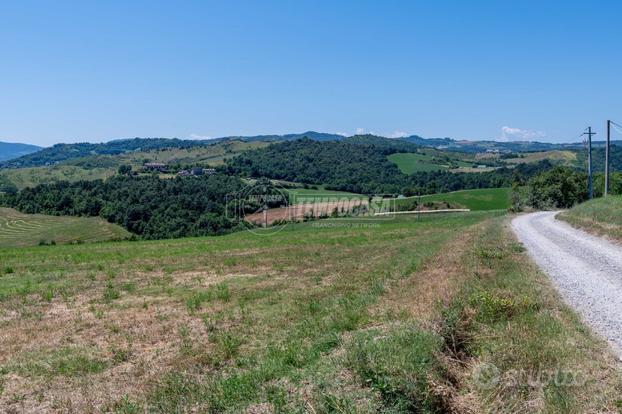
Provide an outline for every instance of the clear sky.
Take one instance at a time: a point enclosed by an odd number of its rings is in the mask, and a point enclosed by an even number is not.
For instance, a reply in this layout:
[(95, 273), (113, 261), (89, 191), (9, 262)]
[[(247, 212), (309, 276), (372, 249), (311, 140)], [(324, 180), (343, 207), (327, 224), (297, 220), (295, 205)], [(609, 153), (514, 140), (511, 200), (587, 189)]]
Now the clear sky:
[(314, 131), (352, 134), (361, 130), (388, 136), (407, 134), (473, 139), (535, 139), (543, 141), (575, 141), (586, 126), (592, 123), (601, 138), (605, 119), (622, 120), (622, 2), (616, 1), (274, 1), (103, 1), (5, 1), (0, 6), (0, 140), (49, 145), (57, 142), (100, 141), (128, 137), (209, 137)]

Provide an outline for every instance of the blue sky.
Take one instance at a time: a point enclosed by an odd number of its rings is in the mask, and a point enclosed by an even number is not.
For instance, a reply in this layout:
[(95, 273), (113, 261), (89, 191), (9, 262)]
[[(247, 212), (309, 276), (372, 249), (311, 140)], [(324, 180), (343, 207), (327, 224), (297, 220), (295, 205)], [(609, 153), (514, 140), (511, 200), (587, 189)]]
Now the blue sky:
[(622, 3), (611, 1), (356, 1), (231, 1), (163, 2), (151, 1), (1, 2), (0, 17), (0, 140), (50, 145), (57, 142), (98, 141), (127, 137), (210, 137), (297, 132), (312, 130), (352, 134), (360, 130), (390, 136), (417, 134), (427, 137), (449, 136), (460, 139), (535, 139), (545, 141), (576, 141), (580, 132), (591, 123), (601, 135), (606, 118), (622, 121)]

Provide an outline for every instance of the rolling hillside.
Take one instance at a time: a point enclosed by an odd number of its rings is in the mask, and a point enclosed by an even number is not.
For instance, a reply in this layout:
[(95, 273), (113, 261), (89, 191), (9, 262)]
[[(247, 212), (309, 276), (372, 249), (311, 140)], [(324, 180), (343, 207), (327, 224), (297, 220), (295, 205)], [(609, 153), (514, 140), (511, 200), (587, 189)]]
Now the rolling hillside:
[(50, 216), (37, 214), (33, 215), (21, 213), (15, 210), (7, 208), (0, 208), (0, 247), (11, 247), (34, 246), (41, 242), (62, 244), (67, 243), (77, 243), (125, 239), (132, 235), (121, 227), (107, 222), (100, 218), (88, 218), (61, 216)]

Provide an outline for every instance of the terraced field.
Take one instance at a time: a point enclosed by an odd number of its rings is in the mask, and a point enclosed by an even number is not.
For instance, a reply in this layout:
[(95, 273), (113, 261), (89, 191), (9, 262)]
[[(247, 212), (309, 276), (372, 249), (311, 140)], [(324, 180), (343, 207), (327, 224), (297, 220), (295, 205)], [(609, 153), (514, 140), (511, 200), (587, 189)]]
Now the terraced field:
[(49, 244), (53, 242), (61, 244), (79, 242), (91, 242), (129, 238), (130, 233), (121, 227), (99, 218), (61, 217), (42, 215), (30, 215), (21, 213), (13, 209), (5, 208), (0, 208), (0, 247), (32, 246), (44, 242)]

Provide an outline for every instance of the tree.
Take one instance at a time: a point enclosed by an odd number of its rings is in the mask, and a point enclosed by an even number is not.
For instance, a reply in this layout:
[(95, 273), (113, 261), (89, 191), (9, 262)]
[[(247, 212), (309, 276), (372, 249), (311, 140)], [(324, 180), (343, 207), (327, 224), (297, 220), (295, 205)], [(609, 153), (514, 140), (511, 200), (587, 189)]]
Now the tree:
[(569, 168), (558, 166), (548, 171), (541, 173), (530, 180), (528, 184), (527, 199), (527, 203), (531, 206), (538, 209), (568, 208), (587, 199), (587, 175)]
[(132, 171), (132, 166), (123, 164), (118, 167), (118, 174), (123, 175), (130, 175)]

